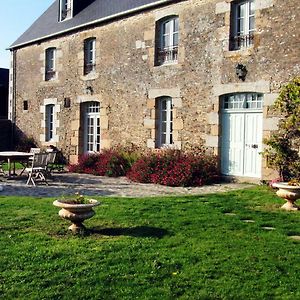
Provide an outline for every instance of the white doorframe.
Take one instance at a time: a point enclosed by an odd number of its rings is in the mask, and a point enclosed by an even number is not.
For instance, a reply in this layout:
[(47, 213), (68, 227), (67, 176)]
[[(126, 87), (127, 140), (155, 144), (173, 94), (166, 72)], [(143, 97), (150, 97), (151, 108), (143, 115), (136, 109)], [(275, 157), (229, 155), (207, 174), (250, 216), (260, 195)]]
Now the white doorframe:
[(221, 172), (226, 175), (243, 176), (248, 177), (261, 178), (262, 158), (260, 154), (262, 150), (262, 125), (263, 121), (262, 104), (262, 94), (250, 93), (239, 93), (222, 96), (222, 131)]

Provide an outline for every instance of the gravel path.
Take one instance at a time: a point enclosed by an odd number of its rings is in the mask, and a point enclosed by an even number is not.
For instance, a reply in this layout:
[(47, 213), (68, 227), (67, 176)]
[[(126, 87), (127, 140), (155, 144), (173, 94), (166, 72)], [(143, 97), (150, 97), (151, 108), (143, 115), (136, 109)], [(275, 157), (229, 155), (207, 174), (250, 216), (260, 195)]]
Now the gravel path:
[(0, 196), (4, 195), (11, 196), (55, 197), (66, 195), (70, 195), (78, 192), (83, 195), (96, 196), (136, 197), (160, 196), (167, 195), (192, 195), (214, 193), (242, 189), (253, 186), (249, 184), (231, 183), (225, 183), (199, 187), (170, 187), (152, 184), (143, 184), (131, 182), (126, 177), (117, 178), (93, 176), (94, 175), (67, 173), (55, 173), (53, 180), (49, 180), (49, 186), (44, 184), (40, 184), (35, 187), (26, 185), (26, 177), (18, 177), (14, 179), (0, 179), (0, 184), (3, 188), (3, 191), (0, 187)]

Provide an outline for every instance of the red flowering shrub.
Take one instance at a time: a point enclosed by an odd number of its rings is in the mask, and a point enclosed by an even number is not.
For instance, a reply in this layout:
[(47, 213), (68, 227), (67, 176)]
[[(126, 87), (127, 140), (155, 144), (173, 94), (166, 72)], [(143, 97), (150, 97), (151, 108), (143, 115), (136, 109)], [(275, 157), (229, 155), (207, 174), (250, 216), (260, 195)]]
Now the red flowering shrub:
[(155, 153), (149, 152), (143, 155), (136, 151), (123, 148), (117, 148), (115, 149), (105, 150), (101, 153), (85, 155), (80, 157), (78, 164), (69, 166), (69, 172), (85, 173), (102, 176), (107, 176), (116, 177), (125, 175), (133, 181), (144, 183), (152, 183), (170, 186), (200, 186), (208, 183), (212, 183), (218, 181), (220, 177), (216, 157), (206, 154), (203, 150), (199, 149), (193, 152), (185, 152), (177, 150), (166, 150)]
[(105, 150), (101, 153), (89, 154), (81, 156), (77, 164), (69, 166), (69, 171), (71, 172), (91, 174), (101, 176), (108, 176), (112, 177), (123, 176), (125, 175), (130, 166), (129, 162), (120, 154), (114, 150)]
[(208, 183), (212, 183), (218, 181), (220, 177), (216, 157), (204, 153), (202, 150), (195, 153), (184, 153), (183, 151), (175, 150), (162, 151), (162, 152), (142, 157), (132, 166), (131, 170), (127, 173), (127, 177), (133, 181), (145, 183), (152, 183), (170, 186), (200, 186)]

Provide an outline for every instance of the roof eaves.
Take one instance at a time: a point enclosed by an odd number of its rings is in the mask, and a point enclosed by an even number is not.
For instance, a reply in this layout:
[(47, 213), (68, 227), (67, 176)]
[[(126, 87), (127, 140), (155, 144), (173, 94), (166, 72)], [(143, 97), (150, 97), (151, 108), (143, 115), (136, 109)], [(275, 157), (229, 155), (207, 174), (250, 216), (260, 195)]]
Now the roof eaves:
[(148, 4), (125, 11), (112, 15), (102, 18), (89, 22), (78, 25), (52, 34), (44, 36), (21, 43), (7, 48), (7, 50), (11, 50), (22, 47), (26, 45), (31, 44), (38, 41), (43, 40), (63, 34), (78, 29), (107, 21), (111, 19), (117, 18), (120, 17), (133, 13), (157, 6), (161, 4), (163, 4), (174, 1), (175, 0), (160, 0), (153, 3)]

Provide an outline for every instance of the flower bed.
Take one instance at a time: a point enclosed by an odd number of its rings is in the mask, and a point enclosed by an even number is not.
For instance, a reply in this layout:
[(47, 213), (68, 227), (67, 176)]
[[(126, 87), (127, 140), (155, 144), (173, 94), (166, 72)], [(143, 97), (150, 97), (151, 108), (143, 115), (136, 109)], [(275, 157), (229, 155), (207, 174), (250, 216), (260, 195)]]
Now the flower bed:
[(126, 176), (132, 181), (144, 183), (152, 183), (170, 186), (199, 186), (219, 181), (220, 177), (217, 160), (215, 156), (207, 154), (202, 149), (191, 152), (186, 152), (178, 150), (162, 150), (158, 152), (147, 152), (142, 155), (141, 152), (127, 151), (123, 149), (113, 149), (111, 150), (105, 150), (101, 153), (85, 155), (80, 158), (78, 164), (69, 166), (69, 172), (85, 173), (102, 176), (110, 176), (114, 177), (121, 176)]

